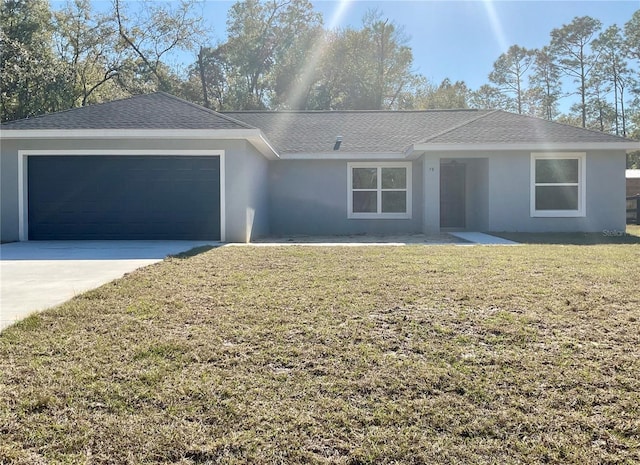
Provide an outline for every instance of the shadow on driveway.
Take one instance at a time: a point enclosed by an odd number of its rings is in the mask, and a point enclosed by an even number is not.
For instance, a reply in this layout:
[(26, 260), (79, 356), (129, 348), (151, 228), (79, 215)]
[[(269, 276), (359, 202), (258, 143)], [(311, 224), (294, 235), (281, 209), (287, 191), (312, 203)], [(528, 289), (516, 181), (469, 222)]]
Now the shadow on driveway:
[(214, 247), (222, 244), (217, 242), (195, 241), (30, 241), (9, 243), (0, 245), (0, 260), (4, 261), (23, 260), (112, 260), (163, 259), (170, 255), (177, 255), (198, 247)]

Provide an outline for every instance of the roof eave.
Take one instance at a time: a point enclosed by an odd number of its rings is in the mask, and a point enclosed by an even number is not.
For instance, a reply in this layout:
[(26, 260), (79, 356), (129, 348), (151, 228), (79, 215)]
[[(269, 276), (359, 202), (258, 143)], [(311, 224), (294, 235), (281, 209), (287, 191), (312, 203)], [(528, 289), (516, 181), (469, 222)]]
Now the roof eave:
[(247, 140), (261, 153), (268, 159), (272, 160), (280, 158), (280, 154), (276, 150), (271, 144), (261, 130), (257, 129), (257, 134), (247, 137)]
[(601, 150), (620, 150), (628, 152), (640, 150), (640, 142), (632, 141), (622, 141), (618, 142), (578, 142), (556, 143), (552, 142), (534, 143), (529, 142), (523, 143), (509, 143), (451, 144), (439, 143), (415, 144), (409, 147), (405, 152), (407, 157), (415, 156), (416, 153), (432, 152), (485, 151), (527, 151), (534, 150), (538, 151), (543, 150), (547, 151), (554, 150), (562, 151), (571, 150), (582, 150), (586, 151)]
[(332, 152), (297, 152), (281, 153), (280, 158), (284, 160), (344, 160), (363, 159), (372, 160), (405, 159), (406, 157), (404, 153), (400, 152), (351, 152), (330, 151)]
[(246, 140), (268, 159), (277, 159), (279, 156), (277, 152), (267, 140), (260, 129), (240, 129), (22, 129), (18, 130), (6, 129), (1, 131), (0, 136), (1, 140), (22, 139), (73, 139), (77, 140), (88, 139), (101, 139), (105, 140), (122, 139), (181, 139), (204, 140), (208, 139), (217, 140)]

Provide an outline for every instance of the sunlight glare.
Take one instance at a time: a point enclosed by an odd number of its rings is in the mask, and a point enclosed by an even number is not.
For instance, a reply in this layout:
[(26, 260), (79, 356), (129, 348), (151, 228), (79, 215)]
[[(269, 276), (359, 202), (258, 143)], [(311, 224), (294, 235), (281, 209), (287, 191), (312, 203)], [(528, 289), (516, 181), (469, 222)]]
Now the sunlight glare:
[(333, 30), (336, 29), (349, 9), (353, 1), (354, 0), (340, 0), (337, 7), (334, 11), (329, 22), (328, 27), (329, 30)]
[[(322, 42), (314, 47), (310, 55), (308, 55), (302, 70), (299, 83), (292, 92), (289, 100), (290, 104), (295, 105), (299, 100), (306, 90), (309, 81), (315, 72), (326, 50), (325, 44)], [(340, 0), (332, 15), (328, 25), (328, 30), (333, 31), (340, 23), (346, 14), (353, 0)]]
[(494, 4), (494, 0), (482, 0), (488, 17), (491, 24), (495, 38), (499, 45), (502, 52), (506, 52), (509, 47), (508, 43), (506, 39), (502, 25), (495, 8)]
[[(291, 93), (288, 100), (288, 106), (292, 107), (297, 105), (302, 97), (307, 91), (310, 81), (313, 77), (326, 51), (326, 43), (322, 41), (315, 46), (307, 57), (303, 66), (299, 81)], [(341, 22), (348, 11), (353, 0), (340, 0), (333, 13), (329, 22), (327, 29), (331, 31), (335, 30)], [(285, 118), (278, 124), (281, 126), (286, 125)], [(280, 127), (276, 129), (282, 131), (286, 128)]]

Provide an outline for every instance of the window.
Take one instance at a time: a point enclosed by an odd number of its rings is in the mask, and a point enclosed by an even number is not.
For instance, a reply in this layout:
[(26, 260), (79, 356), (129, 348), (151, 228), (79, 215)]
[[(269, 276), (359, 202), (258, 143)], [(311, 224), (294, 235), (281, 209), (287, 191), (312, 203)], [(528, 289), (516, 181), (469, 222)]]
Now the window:
[(411, 163), (348, 163), (348, 218), (373, 219), (378, 218), (401, 219), (411, 218)]
[(531, 159), (531, 175), (532, 179), (531, 192), (531, 216), (538, 217), (572, 217), (585, 216), (585, 153), (533, 153)]

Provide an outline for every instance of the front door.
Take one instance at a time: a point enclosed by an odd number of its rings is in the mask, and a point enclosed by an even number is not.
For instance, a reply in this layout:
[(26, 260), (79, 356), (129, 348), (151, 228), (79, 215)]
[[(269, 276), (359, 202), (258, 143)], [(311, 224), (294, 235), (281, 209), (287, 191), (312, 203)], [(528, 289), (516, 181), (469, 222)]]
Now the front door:
[(466, 192), (466, 165), (458, 162), (442, 163), (440, 169), (440, 228), (466, 228), (465, 216), (466, 206), (465, 202)]

